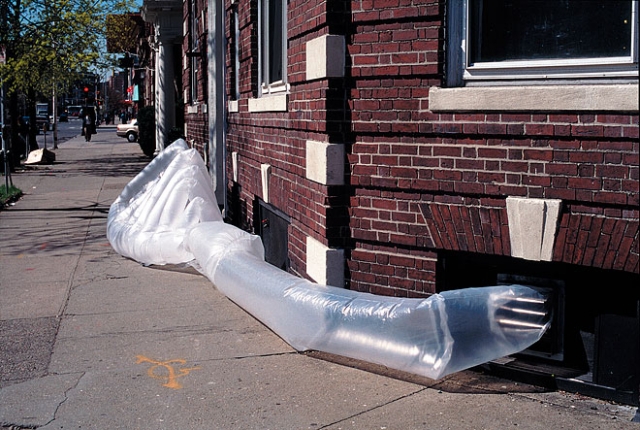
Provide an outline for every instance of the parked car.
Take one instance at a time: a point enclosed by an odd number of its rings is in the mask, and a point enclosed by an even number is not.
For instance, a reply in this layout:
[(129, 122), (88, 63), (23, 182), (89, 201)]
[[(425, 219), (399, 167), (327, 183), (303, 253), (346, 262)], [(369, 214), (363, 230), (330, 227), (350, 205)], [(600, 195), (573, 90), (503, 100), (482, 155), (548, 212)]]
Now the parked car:
[(118, 124), (116, 130), (117, 136), (125, 138), (130, 142), (134, 142), (137, 141), (139, 133), (138, 124), (137, 120), (133, 118), (129, 123), (123, 124)]

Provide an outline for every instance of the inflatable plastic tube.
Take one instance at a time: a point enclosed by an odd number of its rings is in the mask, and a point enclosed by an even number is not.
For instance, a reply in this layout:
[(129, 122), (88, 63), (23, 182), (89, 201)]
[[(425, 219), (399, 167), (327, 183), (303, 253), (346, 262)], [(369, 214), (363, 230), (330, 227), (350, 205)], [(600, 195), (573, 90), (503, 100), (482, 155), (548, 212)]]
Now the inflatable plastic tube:
[(185, 141), (181, 139), (173, 143), (162, 152), (125, 187), (123, 191), (110, 207), (107, 224), (107, 237), (113, 248), (120, 254), (145, 264), (159, 265), (188, 263), (193, 259), (193, 255), (184, 249), (184, 238), (188, 229), (202, 222), (223, 221), (213, 191), (207, 180), (208, 176), (203, 160), (196, 151), (188, 148)]
[(174, 143), (128, 184), (110, 209), (106, 236), (118, 253), (146, 264), (176, 264), (188, 262), (202, 272), (225, 295), (267, 326), (297, 350), (317, 350), (371, 362), (435, 379), (498, 358), (524, 350), (540, 339), (551, 322), (544, 296), (531, 288), (519, 285), (472, 288), (443, 292), (424, 299), (387, 297), (316, 284), (280, 270), (264, 261), (264, 249), (260, 238), (223, 222), (201, 157), (181, 140)]
[(220, 291), (271, 329), (298, 351), (317, 350), (371, 362), (435, 379), (507, 355), (521, 351), (536, 342), (548, 327), (549, 321), (543, 296), (529, 287), (516, 285), (464, 289), (444, 292), (425, 299), (387, 297), (315, 284), (280, 270), (264, 261), (262, 245), (258, 237), (223, 223), (202, 223), (188, 232), (187, 247), (201, 265), (200, 269)]

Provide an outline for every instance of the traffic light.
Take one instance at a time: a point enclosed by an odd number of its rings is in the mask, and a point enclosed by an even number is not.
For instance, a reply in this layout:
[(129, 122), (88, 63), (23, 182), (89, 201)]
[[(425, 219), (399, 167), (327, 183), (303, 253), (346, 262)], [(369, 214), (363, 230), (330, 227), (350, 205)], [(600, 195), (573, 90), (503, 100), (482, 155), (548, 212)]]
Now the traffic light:
[(89, 87), (85, 86), (83, 90), (85, 95), (88, 95), (89, 91)]

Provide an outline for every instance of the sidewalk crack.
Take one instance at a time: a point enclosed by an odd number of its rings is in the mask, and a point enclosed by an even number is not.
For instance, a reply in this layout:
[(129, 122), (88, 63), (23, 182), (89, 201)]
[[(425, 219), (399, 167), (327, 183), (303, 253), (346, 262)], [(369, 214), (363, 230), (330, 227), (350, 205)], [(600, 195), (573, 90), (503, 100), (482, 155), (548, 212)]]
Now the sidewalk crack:
[(64, 397), (58, 404), (55, 409), (53, 413), (52, 419), (45, 423), (44, 426), (46, 426), (54, 422), (57, 418), (59, 409), (64, 405), (69, 398), (69, 392), (77, 388), (79, 384), (82, 379), (86, 374), (86, 372), (81, 372), (78, 378), (75, 383), (64, 391)]

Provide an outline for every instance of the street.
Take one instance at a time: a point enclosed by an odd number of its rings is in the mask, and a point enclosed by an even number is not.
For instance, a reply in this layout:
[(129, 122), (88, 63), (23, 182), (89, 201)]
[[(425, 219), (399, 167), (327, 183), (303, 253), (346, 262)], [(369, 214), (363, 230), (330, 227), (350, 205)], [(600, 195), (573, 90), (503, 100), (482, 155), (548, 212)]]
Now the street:
[[(58, 145), (72, 138), (81, 134), (82, 128), (82, 122), (79, 118), (71, 117), (68, 122), (57, 122), (58, 132)], [(37, 141), (40, 148), (53, 149), (54, 135), (53, 130), (45, 132), (40, 132), (37, 136)]]

